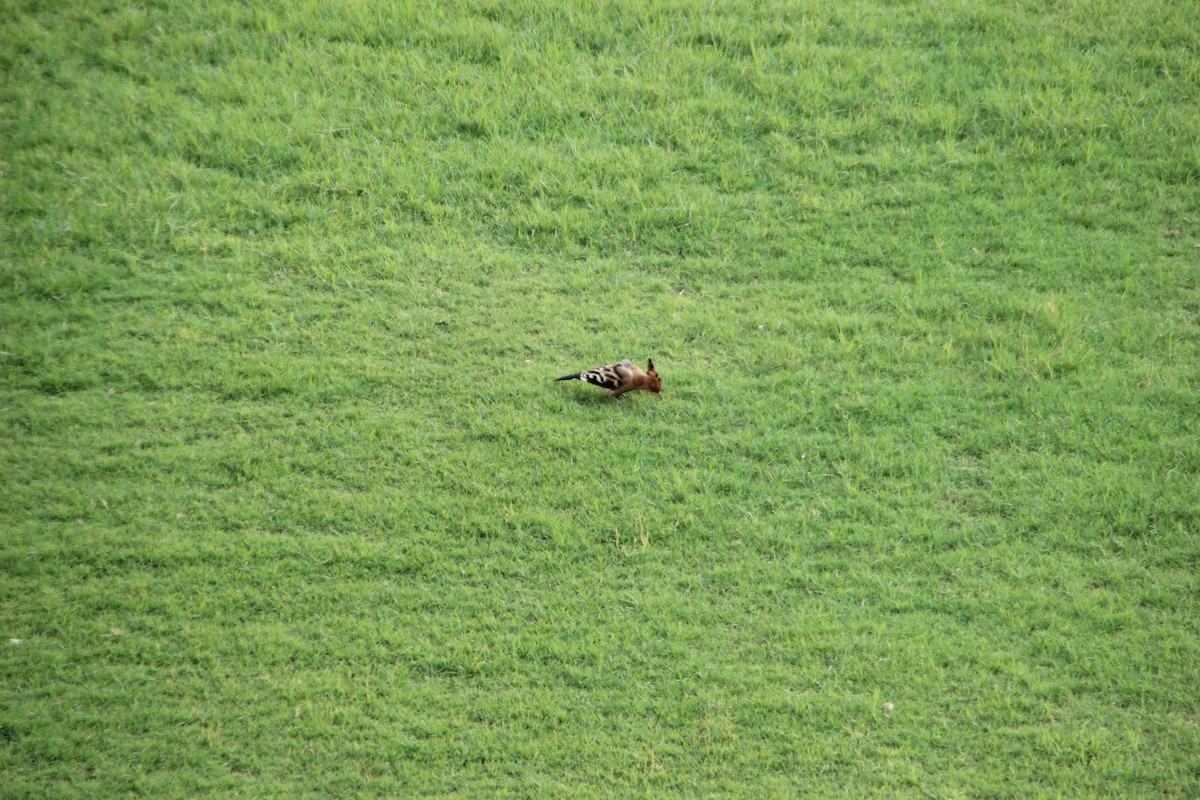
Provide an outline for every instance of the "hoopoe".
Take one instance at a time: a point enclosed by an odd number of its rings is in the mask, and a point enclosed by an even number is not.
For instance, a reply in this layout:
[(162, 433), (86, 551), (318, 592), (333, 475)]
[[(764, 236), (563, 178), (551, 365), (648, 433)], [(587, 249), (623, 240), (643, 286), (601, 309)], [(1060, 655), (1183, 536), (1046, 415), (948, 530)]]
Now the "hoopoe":
[(624, 360), (617, 363), (596, 368), (583, 372), (563, 376), (555, 380), (578, 380), (595, 385), (604, 389), (616, 400), (623, 394), (630, 391), (641, 389), (655, 393), (661, 400), (662, 381), (655, 369), (652, 359), (648, 361), (647, 371), (643, 372), (630, 361)]

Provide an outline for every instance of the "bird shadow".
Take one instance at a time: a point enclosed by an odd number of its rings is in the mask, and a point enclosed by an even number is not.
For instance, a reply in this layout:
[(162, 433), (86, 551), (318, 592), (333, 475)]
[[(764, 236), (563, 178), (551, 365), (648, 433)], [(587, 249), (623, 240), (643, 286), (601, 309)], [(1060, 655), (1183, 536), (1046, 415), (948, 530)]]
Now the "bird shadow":
[(605, 393), (591, 392), (574, 392), (569, 395), (572, 401), (582, 406), (594, 408), (607, 407), (627, 407), (638, 405), (640, 400), (650, 398), (642, 398), (635, 396), (643, 393), (630, 393), (633, 397), (626, 395), (619, 399), (615, 399)]
[(571, 392), (570, 399), (581, 405), (590, 407), (609, 406), (619, 406), (627, 401), (619, 400), (615, 400), (606, 394), (591, 392)]

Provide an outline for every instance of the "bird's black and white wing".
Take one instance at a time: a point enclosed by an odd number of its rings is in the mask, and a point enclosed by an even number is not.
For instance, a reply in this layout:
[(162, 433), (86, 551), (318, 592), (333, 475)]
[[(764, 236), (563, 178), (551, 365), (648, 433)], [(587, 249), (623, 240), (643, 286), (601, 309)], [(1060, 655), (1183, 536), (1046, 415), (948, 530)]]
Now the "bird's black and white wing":
[(616, 391), (628, 385), (637, 373), (637, 369), (628, 359), (620, 362), (565, 376), (556, 380), (567, 380), (576, 379), (607, 390), (611, 392)]

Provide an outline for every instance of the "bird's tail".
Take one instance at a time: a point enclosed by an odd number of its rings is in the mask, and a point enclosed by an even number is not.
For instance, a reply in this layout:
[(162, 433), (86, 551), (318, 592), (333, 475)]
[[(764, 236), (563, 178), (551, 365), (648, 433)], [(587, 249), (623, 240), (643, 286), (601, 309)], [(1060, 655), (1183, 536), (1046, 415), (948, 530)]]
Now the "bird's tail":
[(569, 380), (578, 379), (582, 373), (575, 373), (560, 377), (555, 379), (557, 381)]

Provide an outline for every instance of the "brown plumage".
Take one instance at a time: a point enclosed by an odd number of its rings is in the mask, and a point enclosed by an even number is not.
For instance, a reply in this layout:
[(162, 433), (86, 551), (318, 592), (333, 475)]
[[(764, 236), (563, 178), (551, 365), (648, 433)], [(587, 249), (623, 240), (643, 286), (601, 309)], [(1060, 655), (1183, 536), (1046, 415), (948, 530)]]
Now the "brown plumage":
[(647, 371), (643, 372), (630, 361), (624, 361), (578, 373), (563, 376), (555, 380), (579, 380), (605, 389), (615, 399), (619, 399), (621, 395), (627, 392), (640, 389), (652, 392), (661, 398), (662, 382), (654, 367), (652, 359), (648, 361)]

